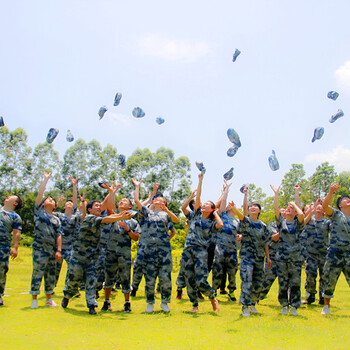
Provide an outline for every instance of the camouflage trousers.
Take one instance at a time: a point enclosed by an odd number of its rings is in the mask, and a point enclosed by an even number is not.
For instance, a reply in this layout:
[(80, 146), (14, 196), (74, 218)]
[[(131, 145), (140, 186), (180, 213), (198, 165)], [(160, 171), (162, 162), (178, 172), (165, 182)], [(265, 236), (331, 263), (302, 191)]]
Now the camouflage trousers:
[(144, 274), (144, 251), (145, 247), (141, 244), (138, 249), (137, 254), (136, 260), (133, 267), (133, 276), (132, 289), (136, 291), (137, 291), (140, 283)]
[(176, 284), (178, 288), (178, 289), (182, 289), (186, 287), (186, 282), (184, 273), (184, 269), (183, 260), (181, 256), (180, 265), (180, 269), (176, 280)]
[(130, 280), (131, 260), (131, 256), (119, 255), (115, 251), (111, 251), (107, 249), (106, 253), (105, 268), (105, 288), (112, 288), (116, 282), (118, 275), (122, 286), (122, 292), (125, 294), (130, 292)]
[(229, 282), (228, 287), (229, 293), (233, 292), (236, 288), (236, 275), (238, 267), (237, 253), (236, 250), (226, 251), (221, 248), (217, 246), (215, 252), (212, 269), (212, 284), (215, 291), (220, 288), (221, 289), (222, 280), (224, 275), (225, 267)]
[(172, 285), (171, 280), (172, 262), (171, 247), (152, 245), (146, 245), (144, 251), (144, 272), (146, 284), (145, 291), (146, 293), (147, 303), (155, 304), (155, 289), (156, 279), (158, 276), (159, 281), (161, 296), (161, 303), (169, 303), (171, 298)]
[(317, 294), (316, 287), (316, 281), (318, 272), (319, 270), (319, 293), (321, 297), (325, 287), (324, 270), (323, 272), (326, 259), (325, 255), (318, 255), (308, 254), (306, 261), (306, 268), (305, 266), (306, 277), (305, 288), (308, 293), (313, 294)]
[(324, 267), (324, 274), (325, 286), (323, 294), (323, 297), (328, 298), (333, 298), (334, 296), (333, 294), (339, 277), (342, 271), (350, 287), (350, 255), (349, 251), (339, 251), (335, 252), (330, 250), (327, 255), (326, 260)]
[(0, 296), (4, 295), (4, 291), (6, 282), (6, 277), (9, 267), (9, 259), (11, 247), (8, 245), (3, 245), (5, 246), (0, 246)]
[(68, 267), (71, 257), (71, 250), (63, 250), (62, 248), (61, 258), (59, 262), (56, 262), (56, 274), (55, 272), (56, 279), (55, 286), (57, 285), (59, 278), (62, 266), (63, 260), (65, 260), (67, 264)]
[(96, 291), (99, 291), (103, 289), (103, 284), (105, 281), (105, 270), (106, 250), (106, 246), (104, 245), (100, 245), (99, 256), (96, 262)]
[(278, 276), (278, 271), (277, 262), (276, 260), (272, 258), (271, 261), (271, 267), (269, 270), (267, 267), (267, 263), (265, 259), (264, 268), (264, 278), (259, 296), (259, 300), (261, 300), (265, 299), (270, 290), (272, 285), (277, 278)]
[(292, 262), (278, 261), (277, 264), (278, 271), (279, 289), (278, 299), (280, 303), (283, 307), (290, 305), (296, 308), (300, 307), (301, 303), (301, 278), (302, 262)]
[(86, 301), (87, 307), (93, 306), (97, 306), (96, 298), (96, 262), (98, 258), (97, 255), (89, 257), (82, 257), (74, 254), (74, 250), (69, 264), (66, 281), (66, 284), (63, 290), (65, 297), (69, 299), (76, 295), (81, 282), (85, 280), (85, 291)]
[(208, 270), (208, 254), (207, 249), (199, 246), (190, 246), (184, 248), (183, 253), (181, 259), (181, 265), (183, 265), (183, 269), (187, 288), (187, 292), (191, 302), (192, 302), (194, 307), (198, 306), (198, 290), (205, 295), (211, 299), (215, 298), (215, 292), (207, 281), (209, 273)]
[(55, 254), (53, 252), (51, 253), (35, 248), (34, 247), (32, 252), (33, 260), (33, 270), (31, 282), (31, 287), (30, 294), (35, 295), (40, 295), (40, 287), (43, 277), (44, 279), (44, 286), (45, 294), (52, 294), (54, 290), (56, 278), (55, 272), (56, 270)]
[(243, 305), (254, 305), (258, 300), (262, 284), (264, 277), (264, 261), (255, 261), (241, 260), (240, 265), (241, 289), (241, 293), (239, 302)]

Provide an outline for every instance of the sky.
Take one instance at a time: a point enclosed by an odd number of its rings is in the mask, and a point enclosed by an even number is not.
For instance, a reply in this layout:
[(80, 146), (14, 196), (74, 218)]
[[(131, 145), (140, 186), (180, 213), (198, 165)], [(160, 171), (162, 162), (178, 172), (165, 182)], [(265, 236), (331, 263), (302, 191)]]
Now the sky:
[[(53, 144), (61, 157), (72, 144), (64, 139), (68, 128), (76, 139), (97, 140), (104, 146), (111, 144), (128, 157), (137, 148), (149, 148), (153, 153), (160, 147), (172, 148), (176, 157), (187, 156), (191, 163), (192, 187), (196, 189), (198, 172), (194, 162), (202, 161), (207, 169), (204, 181), (202, 200), (217, 200), (222, 186), (224, 173), (233, 166), (234, 172), (229, 200), (242, 201), (239, 189), (243, 183), (254, 183), (271, 197), (270, 184), (279, 185), (293, 163), (303, 163), (308, 178), (322, 162), (329, 161), (338, 173), (350, 170), (350, 44), (349, 1), (297, 0), (290, 2), (275, 0), (162, 1), (68, 0), (0, 1), (0, 113), (10, 131), (20, 126), (28, 133), (30, 147), (45, 141), (49, 127), (61, 130)], [(235, 128), (243, 145), (232, 159), (225, 153), (232, 145), (226, 134), (228, 128)], [(274, 149), (281, 168), (273, 173), (267, 159)], [(325, 127), (323, 139), (310, 143), (315, 127)], [(133, 118), (131, 111), (139, 105), (147, 114), (141, 119)], [(331, 124), (328, 119), (340, 109), (344, 111), (344, 117)], [(336, 90), (340, 95), (336, 102), (326, 98), (329, 90)], [(103, 104), (109, 108), (103, 119), (99, 121), (98, 110)], [(119, 106), (113, 107), (115, 92), (121, 92), (123, 96)], [(235, 62), (231, 60), (236, 47), (242, 52)], [(165, 119), (163, 126), (155, 123), (157, 116)]]

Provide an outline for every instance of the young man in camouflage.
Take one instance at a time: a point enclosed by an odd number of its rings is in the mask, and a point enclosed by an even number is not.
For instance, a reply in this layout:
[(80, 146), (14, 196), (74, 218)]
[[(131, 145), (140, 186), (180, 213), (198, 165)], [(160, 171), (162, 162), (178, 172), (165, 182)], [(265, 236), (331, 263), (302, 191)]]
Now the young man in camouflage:
[[(0, 306), (4, 305), (2, 297), (4, 295), (4, 291), (6, 282), (6, 277), (9, 267), (9, 258), (11, 254), (12, 260), (16, 258), (18, 254), (18, 247), (20, 238), (20, 234), (22, 229), (22, 221), (19, 215), (15, 211), (23, 207), (22, 199), (16, 195), (12, 195), (5, 199), (3, 207), (0, 208)], [(11, 250), (11, 236), (13, 232), (13, 247)]]
[(95, 307), (97, 307), (96, 296), (96, 262), (99, 256), (99, 250), (101, 224), (107, 224), (122, 220), (126, 220), (131, 218), (131, 214), (127, 212), (123, 212), (118, 214), (113, 214), (105, 217), (101, 217), (101, 201), (93, 200), (88, 203), (86, 208), (87, 212), (86, 216), (81, 222), (77, 238), (74, 244), (70, 263), (67, 274), (66, 284), (64, 288), (64, 297), (61, 304), (62, 308), (66, 308), (70, 299), (78, 293), (78, 288), (84, 277), (84, 272), (86, 275), (86, 281), (85, 290), (87, 306), (91, 315), (96, 315)]
[[(125, 301), (124, 306), (124, 312), (131, 312), (131, 307), (129, 299), (130, 295), (130, 281), (131, 259), (131, 240), (137, 241), (141, 231), (138, 222), (134, 219), (130, 219), (121, 221), (111, 224), (111, 230), (107, 244), (105, 268), (105, 300), (102, 309), (103, 311), (107, 311), (111, 310), (110, 295), (118, 274), (121, 283)], [(130, 200), (125, 197), (118, 202), (118, 212), (122, 212), (131, 210), (132, 204)], [(114, 203), (115, 199), (115, 193), (116, 189), (113, 185), (110, 197), (110, 202)]]
[(316, 281), (318, 272), (319, 270), (319, 304), (324, 304), (323, 294), (325, 283), (323, 271), (326, 259), (328, 244), (329, 246), (329, 237), (331, 226), (331, 221), (324, 218), (324, 212), (321, 199), (318, 199), (305, 219), (304, 236), (304, 240), (306, 255), (306, 265), (305, 269), (306, 275), (305, 287), (307, 300), (302, 304), (310, 304), (315, 302), (316, 286)]
[(53, 214), (56, 207), (56, 202), (54, 198), (48, 195), (43, 201), (43, 196), (48, 182), (52, 173), (48, 173), (44, 172), (44, 181), (41, 183), (34, 207), (34, 238), (32, 247), (33, 249), (33, 272), (31, 282), (31, 288), (30, 293), (32, 296), (31, 308), (36, 309), (38, 305), (37, 297), (40, 293), (40, 285), (44, 277), (46, 300), (45, 305), (51, 307), (56, 307), (57, 305), (51, 298), (55, 286), (56, 278), (55, 269), (56, 271), (56, 264), (61, 258), (61, 227), (60, 220)]
[(324, 306), (321, 314), (326, 315), (330, 314), (330, 299), (333, 298), (333, 294), (339, 277), (341, 272), (343, 272), (348, 283), (350, 286), (350, 198), (347, 196), (342, 196), (338, 198), (336, 203), (339, 210), (337, 210), (331, 207), (331, 203), (334, 195), (339, 188), (339, 184), (335, 183), (331, 185), (329, 192), (325, 198), (323, 204), (323, 208), (326, 214), (331, 219), (331, 230), (329, 246), (324, 269), (325, 288), (323, 293), (324, 301)]
[[(64, 213), (58, 212), (53, 213), (60, 219), (61, 225), (61, 231), (62, 233), (61, 238), (62, 242), (61, 253), (61, 258), (56, 264), (56, 281), (55, 286), (57, 285), (62, 265), (64, 259), (68, 266), (70, 261), (72, 252), (73, 244), (77, 236), (77, 232), (80, 220), (84, 218), (86, 214), (86, 210), (85, 205), (80, 205), (83, 211), (82, 213), (77, 211), (77, 179), (74, 179), (71, 175), (70, 180), (72, 184), (73, 191), (73, 195), (72, 200), (65, 201), (64, 209)], [(81, 201), (81, 204), (85, 204), (84, 196), (80, 197)], [(62, 196), (59, 201), (64, 200)]]
[(132, 179), (135, 186), (134, 200), (141, 214), (144, 218), (145, 224), (142, 229), (147, 226), (144, 253), (146, 288), (147, 305), (146, 312), (153, 312), (155, 300), (155, 288), (156, 278), (159, 278), (161, 294), (161, 308), (166, 312), (170, 311), (168, 304), (170, 302), (172, 285), (171, 284), (172, 258), (171, 253), (170, 238), (168, 230), (168, 225), (170, 221), (177, 223), (179, 218), (169, 210), (166, 205), (166, 201), (164, 197), (158, 197), (153, 200), (153, 210), (149, 209), (142, 205), (139, 199), (140, 184), (142, 180), (138, 181)]

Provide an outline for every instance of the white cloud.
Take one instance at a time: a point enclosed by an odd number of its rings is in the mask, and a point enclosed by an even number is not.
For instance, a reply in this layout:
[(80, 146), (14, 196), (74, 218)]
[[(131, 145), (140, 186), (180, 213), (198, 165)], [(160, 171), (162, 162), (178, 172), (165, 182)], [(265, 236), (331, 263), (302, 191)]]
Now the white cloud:
[(345, 88), (350, 89), (350, 60), (348, 60), (341, 66), (336, 70), (335, 74), (336, 78), (341, 85)]
[(109, 110), (106, 114), (106, 116), (110, 118), (115, 124), (119, 124), (121, 123), (127, 126), (130, 126), (131, 124), (131, 120), (130, 116), (128, 116), (124, 114), (117, 113), (110, 111)]
[(310, 154), (306, 156), (305, 161), (307, 163), (311, 163), (316, 162), (321, 163), (326, 161), (335, 166), (335, 168), (339, 171), (349, 171), (350, 157), (350, 149), (347, 149), (340, 145), (338, 146), (332, 150), (326, 153)]
[(139, 48), (142, 55), (149, 56), (153, 56), (162, 58), (166, 60), (174, 61), (178, 60), (191, 61), (195, 61), (201, 57), (205, 56), (211, 51), (208, 44), (203, 41), (192, 43), (187, 42), (189, 41), (174, 39), (172, 40), (158, 35), (150, 34), (143, 37), (139, 40)]

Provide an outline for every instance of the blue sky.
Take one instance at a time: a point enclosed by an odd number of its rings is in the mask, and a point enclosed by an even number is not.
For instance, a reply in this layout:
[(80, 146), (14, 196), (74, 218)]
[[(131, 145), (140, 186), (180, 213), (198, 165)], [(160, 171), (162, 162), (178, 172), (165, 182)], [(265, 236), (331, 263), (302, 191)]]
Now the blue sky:
[[(349, 170), (350, 156), (349, 128), (350, 96), (350, 48), (349, 1), (247, 1), (179, 1), (170, 3), (156, 0), (127, 2), (107, 0), (13, 1), (0, 3), (0, 112), (10, 130), (21, 126), (27, 131), (31, 147), (44, 141), (49, 128), (56, 127), (61, 132), (53, 144), (62, 156), (70, 144), (65, 141), (66, 130), (70, 129), (75, 137), (89, 141), (95, 138), (104, 146), (109, 142), (128, 157), (136, 148), (149, 148), (153, 151), (162, 146), (172, 148), (177, 156), (188, 156), (192, 165), (193, 188), (197, 183), (195, 161), (203, 161), (207, 171), (204, 183), (203, 199), (217, 199), (222, 185), (222, 175), (234, 166), (234, 177), (230, 198), (241, 202), (239, 187), (246, 182), (254, 183), (271, 196), (270, 184), (279, 184), (292, 163), (303, 163), (309, 177), (321, 162), (328, 161), (339, 171)], [(234, 128), (240, 135), (242, 146), (233, 158), (227, 157), (226, 152), (231, 145), (226, 135), (227, 128)], [(266, 161), (273, 148), (280, 162), (280, 170), (272, 173)], [(311, 143), (314, 127), (325, 127), (325, 134), (321, 140)], [(142, 119), (135, 119), (131, 113), (135, 106), (142, 107), (147, 115)], [(331, 125), (328, 120), (340, 107), (346, 115)], [(326, 96), (331, 89), (341, 93), (337, 101), (328, 100)], [(110, 109), (100, 122), (97, 113), (102, 104)], [(117, 91), (123, 94), (120, 106), (113, 107), (114, 95)], [(242, 51), (236, 62), (232, 63), (232, 54), (237, 47)], [(154, 122), (160, 115), (166, 122), (160, 126)]]

